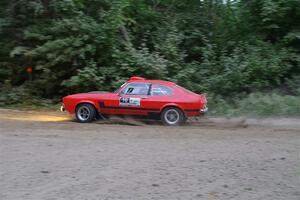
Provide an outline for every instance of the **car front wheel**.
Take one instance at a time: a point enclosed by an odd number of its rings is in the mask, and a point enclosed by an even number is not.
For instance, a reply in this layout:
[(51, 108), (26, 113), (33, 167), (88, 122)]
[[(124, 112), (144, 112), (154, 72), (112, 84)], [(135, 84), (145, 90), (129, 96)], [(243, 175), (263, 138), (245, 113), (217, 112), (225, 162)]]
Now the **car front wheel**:
[(96, 112), (95, 108), (92, 105), (88, 104), (82, 104), (78, 106), (76, 110), (76, 118), (78, 122), (85, 123), (90, 122), (94, 120), (96, 116)]
[(161, 120), (165, 125), (169, 125), (171, 126), (175, 125), (179, 125), (186, 121), (186, 118), (181, 110), (177, 108), (173, 107), (168, 107), (170, 108), (165, 108), (161, 114)]

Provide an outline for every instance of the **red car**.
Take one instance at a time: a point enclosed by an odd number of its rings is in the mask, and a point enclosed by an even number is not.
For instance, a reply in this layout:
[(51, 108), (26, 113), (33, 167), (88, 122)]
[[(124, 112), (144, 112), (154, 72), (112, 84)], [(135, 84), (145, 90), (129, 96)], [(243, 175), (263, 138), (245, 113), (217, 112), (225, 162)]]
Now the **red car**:
[(139, 77), (132, 77), (116, 91), (111, 93), (101, 92), (81, 93), (67, 96), (63, 98), (63, 105), (61, 109), (67, 111), (71, 114), (75, 114), (76, 118), (79, 122), (90, 122), (97, 118), (97, 116), (116, 115), (128, 115), (151, 116), (159, 116), (162, 122), (167, 125), (178, 125), (186, 121), (186, 118), (201, 115), (207, 111), (207, 101), (204, 93), (200, 95), (192, 92), (171, 82), (159, 80), (149, 80)]

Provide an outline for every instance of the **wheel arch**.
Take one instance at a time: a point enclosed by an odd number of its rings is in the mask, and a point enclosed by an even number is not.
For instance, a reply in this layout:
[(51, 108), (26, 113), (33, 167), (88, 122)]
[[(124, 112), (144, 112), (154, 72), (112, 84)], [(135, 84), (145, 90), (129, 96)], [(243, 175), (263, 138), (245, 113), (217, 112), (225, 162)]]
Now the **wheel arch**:
[(98, 110), (94, 102), (93, 101), (85, 100), (83, 101), (81, 101), (76, 104), (75, 108), (75, 112), (76, 112), (78, 107), (83, 104), (89, 104), (93, 106), (97, 114), (98, 112)]
[(174, 107), (181, 110), (181, 112), (185, 115), (183, 116), (187, 117), (186, 113), (185, 113), (183, 108), (177, 104), (172, 104), (174, 103), (170, 104), (167, 104), (162, 107), (160, 111), (161, 114), (163, 111), (164, 110), (167, 108), (173, 108), (171, 107), (175, 108)]

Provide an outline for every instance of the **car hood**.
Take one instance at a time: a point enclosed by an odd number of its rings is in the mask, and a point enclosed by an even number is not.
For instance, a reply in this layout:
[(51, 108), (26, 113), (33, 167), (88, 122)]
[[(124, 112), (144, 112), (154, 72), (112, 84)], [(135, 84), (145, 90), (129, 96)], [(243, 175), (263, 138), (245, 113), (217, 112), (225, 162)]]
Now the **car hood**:
[(108, 92), (98, 91), (94, 91), (92, 92), (84, 93), (80, 93), (66, 96), (65, 98), (74, 98), (78, 99), (83, 98), (91, 98), (96, 97), (98, 98), (101, 97), (99, 98), (104, 97), (108, 97), (116, 94), (114, 93)]

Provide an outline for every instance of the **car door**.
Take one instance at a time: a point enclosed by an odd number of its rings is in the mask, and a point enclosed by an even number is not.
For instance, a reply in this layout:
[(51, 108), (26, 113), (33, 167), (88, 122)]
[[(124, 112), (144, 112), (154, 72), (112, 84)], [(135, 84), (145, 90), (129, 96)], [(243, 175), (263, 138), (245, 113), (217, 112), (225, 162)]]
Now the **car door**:
[(131, 82), (133, 83), (129, 83), (119, 92), (118, 107), (117, 112), (118, 114), (139, 115), (145, 115), (148, 113), (146, 109), (147, 105), (147, 100), (149, 96), (150, 89), (150, 85), (149, 83), (137, 82)]
[(144, 109), (148, 109), (152, 111), (153, 112), (159, 112), (161, 108), (165, 106), (167, 104), (176, 102), (176, 99), (174, 95), (175, 93), (174, 89), (168, 86), (162, 84), (154, 83), (150, 85), (150, 90), (148, 98), (145, 100), (144, 105), (145, 105)]

